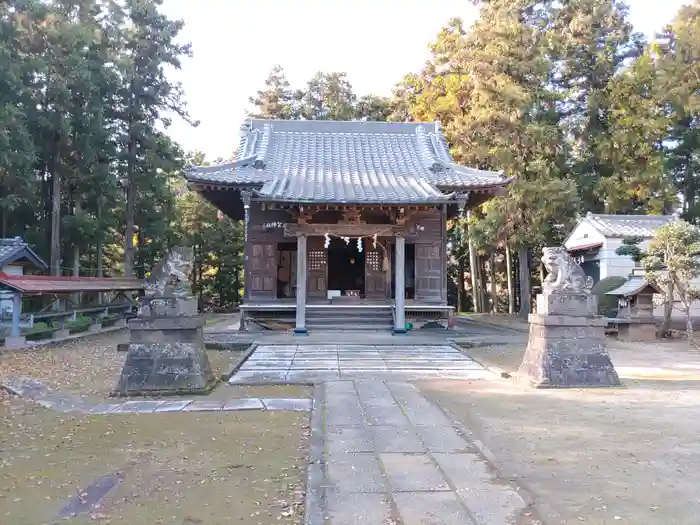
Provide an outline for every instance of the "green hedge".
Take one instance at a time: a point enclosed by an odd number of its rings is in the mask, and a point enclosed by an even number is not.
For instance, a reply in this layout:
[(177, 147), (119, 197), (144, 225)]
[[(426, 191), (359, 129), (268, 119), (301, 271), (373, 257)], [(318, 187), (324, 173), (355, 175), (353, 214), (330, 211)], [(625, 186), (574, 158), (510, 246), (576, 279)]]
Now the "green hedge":
[(617, 317), (618, 307), (617, 297), (605, 294), (608, 292), (620, 287), (627, 281), (627, 278), (616, 276), (615, 276), (602, 279), (593, 286), (592, 293), (597, 297), (598, 303), (598, 314), (608, 317)]

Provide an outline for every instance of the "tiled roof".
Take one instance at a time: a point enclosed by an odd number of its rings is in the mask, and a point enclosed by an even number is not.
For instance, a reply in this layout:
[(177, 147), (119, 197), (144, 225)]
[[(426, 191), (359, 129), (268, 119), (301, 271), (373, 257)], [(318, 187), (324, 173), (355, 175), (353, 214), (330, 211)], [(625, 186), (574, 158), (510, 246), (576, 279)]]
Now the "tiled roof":
[(648, 286), (649, 286), (657, 293), (661, 294), (663, 292), (656, 284), (648, 282), (643, 276), (633, 275), (622, 285), (618, 288), (607, 292), (606, 295), (629, 297), (635, 295)]
[(186, 176), (190, 182), (217, 185), (240, 185), (259, 186), (257, 192), (260, 197), (280, 201), (369, 202), (397, 203), (406, 202), (439, 202), (451, 198), (448, 192), (456, 190), (483, 190), (505, 185), (509, 182), (501, 173), (475, 170), (454, 164), (438, 124), (368, 122), (360, 121), (290, 121), (251, 119), (243, 131), (243, 139), (235, 161), (220, 166), (191, 168)]
[(42, 261), (32, 249), (19, 237), (13, 238), (4, 238), (0, 239), (0, 268), (19, 260), (26, 259), (39, 268), (43, 270), (47, 268), (46, 264)]
[(678, 215), (615, 215), (593, 214), (589, 212), (586, 216), (585, 220), (604, 236), (609, 237), (616, 237), (637, 236), (649, 238), (653, 236), (653, 232), (660, 227), (678, 218)]

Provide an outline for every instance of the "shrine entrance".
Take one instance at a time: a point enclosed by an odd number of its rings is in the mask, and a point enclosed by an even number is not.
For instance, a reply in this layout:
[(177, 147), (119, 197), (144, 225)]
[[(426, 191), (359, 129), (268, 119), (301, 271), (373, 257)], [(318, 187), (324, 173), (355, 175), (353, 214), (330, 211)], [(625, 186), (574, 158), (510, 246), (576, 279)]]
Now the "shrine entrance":
[(346, 296), (365, 297), (365, 252), (358, 249), (357, 243), (353, 240), (348, 243), (339, 238), (332, 238), (327, 250), (328, 264), (328, 286), (329, 296)]

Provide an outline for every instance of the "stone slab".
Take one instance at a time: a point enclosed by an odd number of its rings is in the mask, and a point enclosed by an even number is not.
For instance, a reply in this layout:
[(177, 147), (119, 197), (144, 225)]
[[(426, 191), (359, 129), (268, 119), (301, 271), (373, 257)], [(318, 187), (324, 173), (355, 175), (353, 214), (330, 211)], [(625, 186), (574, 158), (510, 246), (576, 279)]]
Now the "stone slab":
[(390, 407), (367, 405), (365, 405), (366, 419), (369, 425), (406, 427), (409, 423), (401, 410), (398, 406)]
[(595, 316), (597, 312), (597, 297), (589, 293), (556, 293), (542, 293), (537, 295), (536, 302), (536, 313), (548, 316), (567, 316), (583, 318)]
[(286, 369), (269, 369), (264, 371), (260, 371), (240, 370), (233, 375), (229, 380), (229, 384), (264, 382), (274, 382), (272, 381), (285, 382), (288, 370)]
[(380, 453), (421, 453), (425, 452), (425, 448), (415, 431), (407, 427), (399, 427), (378, 425), (370, 427), (376, 451)]
[(280, 398), (265, 398), (261, 400), (266, 410), (271, 411), (311, 411), (313, 404), (312, 399)]
[(391, 498), (388, 494), (374, 493), (363, 494), (329, 491), (327, 495), (327, 506), (330, 525), (386, 525), (390, 523), (391, 509)]
[(164, 412), (178, 412), (182, 411), (189, 405), (194, 401), (192, 400), (184, 400), (180, 401), (167, 401), (160, 406), (153, 411), (157, 413)]
[[(453, 492), (402, 492), (393, 495), (404, 525), (470, 525), (474, 523)], [(500, 523), (492, 525), (505, 525)]]
[(342, 453), (364, 453), (374, 452), (375, 448), (372, 437), (366, 428), (362, 427), (338, 427), (329, 429), (326, 434), (326, 443), (330, 454), (335, 455)]
[(416, 425), (415, 429), (422, 441), (426, 449), (431, 453), (440, 452), (450, 453), (468, 451), (470, 450), (470, 446), (457, 432), (452, 426), (444, 426)]
[(135, 401), (129, 401), (122, 404), (110, 412), (115, 413), (145, 413), (152, 412), (163, 404), (164, 404), (164, 401), (140, 400)]
[(328, 480), (332, 488), (341, 492), (352, 493), (382, 493), (387, 492), (387, 486), (385, 478), (381, 471), (377, 458), (371, 453), (336, 453), (327, 455), (327, 470)]
[(223, 401), (194, 401), (182, 409), (183, 412), (192, 412), (215, 411), (221, 411), (223, 407)]
[(100, 500), (124, 480), (125, 474), (121, 473), (110, 474), (100, 477), (88, 486), (78, 491), (65, 506), (60, 509), (57, 517), (62, 519), (89, 513), (95, 509)]
[(379, 456), (393, 492), (435, 491), (449, 491), (450, 487), (429, 455), (422, 454), (381, 453)]
[(257, 398), (244, 398), (242, 399), (233, 399), (225, 402), (223, 406), (222, 410), (227, 411), (250, 410), (263, 410), (264, 406), (262, 400)]
[(130, 330), (136, 331), (151, 330), (195, 330), (200, 329), (205, 326), (206, 320), (201, 316), (195, 316), (191, 317), (141, 317), (130, 320), (128, 324)]
[(489, 470), (489, 466), (475, 454), (434, 454), (433, 456), (456, 490), (459, 498), (469, 509), (478, 525), (489, 525), (497, 523), (515, 523), (518, 515), (527, 505), (520, 495), (511, 486), (506, 483), (494, 480)]

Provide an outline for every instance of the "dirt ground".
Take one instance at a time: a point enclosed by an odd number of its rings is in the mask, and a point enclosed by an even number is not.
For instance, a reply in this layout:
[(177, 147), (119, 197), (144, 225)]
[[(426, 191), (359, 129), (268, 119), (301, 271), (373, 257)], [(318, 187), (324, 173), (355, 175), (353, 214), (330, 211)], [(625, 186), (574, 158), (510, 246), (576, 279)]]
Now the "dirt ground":
[[(303, 522), (303, 501), (308, 414), (248, 411), (239, 413), (195, 413), (89, 416), (72, 417), (24, 404), (5, 395), (0, 408), (0, 522), (15, 525), (33, 525), (54, 523), (151, 525), (156, 524), (193, 525), (299, 523)], [(88, 499), (89, 486), (100, 477), (121, 472), (122, 480), (94, 507), (66, 521), (58, 515), (74, 496)]]
[[(481, 439), (515, 479), (523, 480), (537, 498), (556, 510), (568, 524), (698, 525), (700, 513), (700, 440), (700, 353), (683, 343), (622, 343), (613, 341), (609, 352), (626, 388), (610, 389), (534, 390), (511, 380), (464, 382), (423, 382), (418, 384), (423, 393), (452, 413)], [(524, 347), (470, 348), (475, 358), (515, 370), (520, 361)]]
[[(124, 331), (111, 333), (82, 339), (77, 339), (52, 347), (42, 347), (14, 352), (10, 352), (0, 355), (0, 380), (4, 377), (23, 376), (33, 378), (57, 390), (73, 394), (95, 402), (101, 402), (108, 398), (111, 390), (116, 386), (126, 357), (126, 352), (117, 352), (117, 344), (127, 341), (128, 333)], [(308, 389), (301, 387), (236, 387), (226, 384), (220, 384), (209, 396), (219, 399), (250, 397), (282, 397), (297, 398), (310, 396)], [(218, 377), (228, 372), (243, 358), (244, 352), (211, 350), (207, 352), (214, 374)]]

